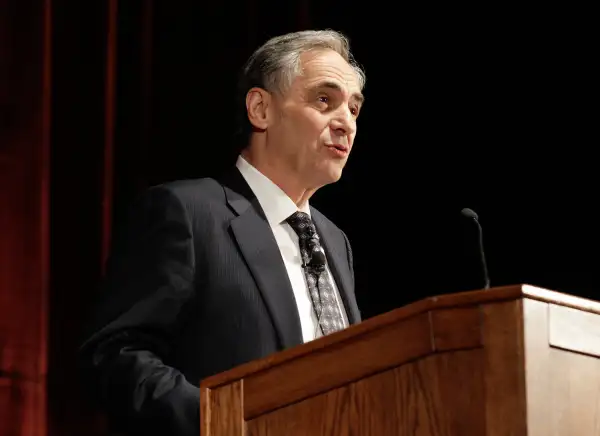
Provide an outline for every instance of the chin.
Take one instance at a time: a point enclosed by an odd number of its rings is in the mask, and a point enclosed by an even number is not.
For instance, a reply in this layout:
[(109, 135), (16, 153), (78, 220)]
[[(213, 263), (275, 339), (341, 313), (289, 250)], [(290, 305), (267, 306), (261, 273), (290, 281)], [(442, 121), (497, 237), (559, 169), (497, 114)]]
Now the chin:
[(331, 174), (331, 179), (330, 183), (332, 183), (336, 182), (340, 180), (342, 176), (342, 171), (340, 168), (340, 170), (336, 172)]
[(331, 169), (327, 172), (323, 173), (319, 184), (323, 186), (334, 183), (340, 180), (342, 175), (342, 169), (340, 168), (338, 169)]
[(328, 162), (319, 166), (312, 170), (312, 182), (313, 186), (320, 187), (337, 182), (341, 179), (342, 174), (344, 167), (340, 162)]

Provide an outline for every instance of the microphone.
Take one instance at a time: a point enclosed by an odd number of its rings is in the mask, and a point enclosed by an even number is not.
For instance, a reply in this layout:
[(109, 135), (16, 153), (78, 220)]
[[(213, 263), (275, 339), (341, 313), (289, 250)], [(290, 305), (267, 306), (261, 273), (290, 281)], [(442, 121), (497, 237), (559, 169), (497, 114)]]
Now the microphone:
[(315, 235), (306, 241), (306, 256), (303, 260), (302, 267), (305, 268), (311, 268), (315, 272), (321, 273), (325, 268), (326, 262), (326, 258), (325, 253), (319, 242), (318, 235)]
[(323, 249), (320, 245), (316, 244), (314, 245), (309, 243), (308, 246), (309, 256), (309, 260), (307, 266), (311, 268), (317, 272), (322, 272), (325, 268), (326, 263), (326, 259), (325, 254)]
[(468, 208), (463, 208), (461, 212), (465, 217), (473, 219), (477, 225), (478, 229), (479, 239), (479, 247), (485, 285), (484, 289), (490, 289), (490, 282), (484, 250), (483, 242), (482, 229), (481, 225), (480, 225), (478, 216), (472, 209)]

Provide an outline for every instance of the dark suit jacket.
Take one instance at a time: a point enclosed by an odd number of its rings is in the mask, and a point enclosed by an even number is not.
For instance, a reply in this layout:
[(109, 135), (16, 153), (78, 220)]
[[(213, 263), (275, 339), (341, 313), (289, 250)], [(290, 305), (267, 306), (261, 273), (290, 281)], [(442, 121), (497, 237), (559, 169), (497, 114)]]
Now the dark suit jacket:
[[(256, 199), (238, 170), (234, 170), (222, 180), (204, 179), (174, 182), (151, 188), (136, 202), (125, 236), (115, 242), (101, 294), (102, 301), (95, 310), (90, 333), (79, 352), (85, 384), (106, 411), (116, 429), (131, 435), (197, 436), (199, 432), (199, 383), (203, 378), (226, 370), (238, 365), (302, 343), (301, 326), (291, 285), (272, 231)], [(351, 324), (359, 322), (360, 316), (355, 297), (351, 248), (346, 235), (313, 207), (311, 211)]]

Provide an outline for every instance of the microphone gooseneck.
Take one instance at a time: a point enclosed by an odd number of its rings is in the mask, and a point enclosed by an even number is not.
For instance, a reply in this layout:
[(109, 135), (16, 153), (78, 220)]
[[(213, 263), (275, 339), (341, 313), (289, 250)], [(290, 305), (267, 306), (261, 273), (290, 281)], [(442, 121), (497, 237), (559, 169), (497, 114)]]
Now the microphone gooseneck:
[(476, 224), (478, 229), (479, 249), (482, 266), (484, 281), (484, 288), (489, 290), (490, 286), (490, 282), (487, 265), (486, 258), (484, 250), (482, 225), (481, 227), (478, 216), (472, 209), (468, 208), (463, 208), (461, 212), (464, 217), (470, 218), (474, 220)]

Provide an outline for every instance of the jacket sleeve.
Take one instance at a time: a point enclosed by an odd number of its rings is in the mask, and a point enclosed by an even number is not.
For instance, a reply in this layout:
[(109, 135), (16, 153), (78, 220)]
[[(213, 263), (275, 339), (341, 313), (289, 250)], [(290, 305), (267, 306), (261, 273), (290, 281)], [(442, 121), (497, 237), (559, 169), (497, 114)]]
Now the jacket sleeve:
[(80, 349), (79, 358), (82, 380), (86, 389), (105, 412), (113, 429), (132, 435), (198, 436), (199, 432), (199, 419), (200, 407), (198, 387), (185, 378), (181, 372), (168, 364), (172, 349), (172, 338), (176, 336), (186, 308), (194, 296), (194, 250), (192, 230), (186, 210), (177, 196), (165, 187), (154, 187), (145, 192), (136, 203), (121, 238), (116, 238), (99, 295), (101, 300), (94, 307), (88, 333)]

